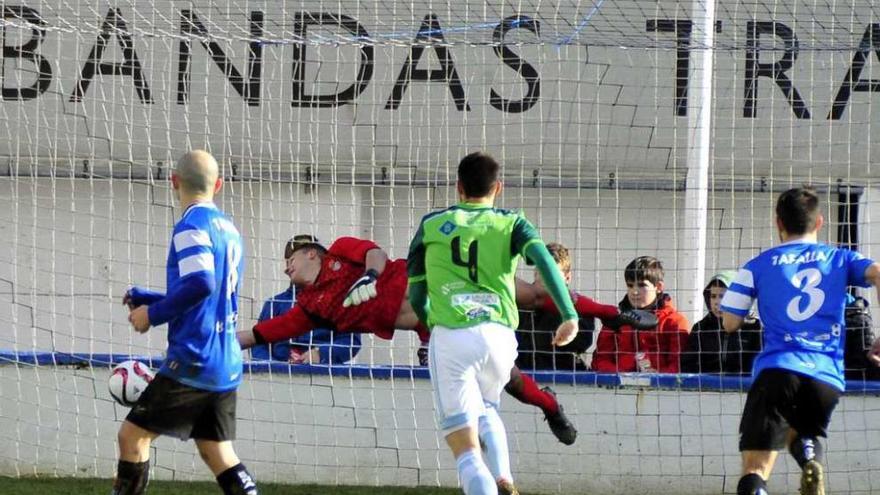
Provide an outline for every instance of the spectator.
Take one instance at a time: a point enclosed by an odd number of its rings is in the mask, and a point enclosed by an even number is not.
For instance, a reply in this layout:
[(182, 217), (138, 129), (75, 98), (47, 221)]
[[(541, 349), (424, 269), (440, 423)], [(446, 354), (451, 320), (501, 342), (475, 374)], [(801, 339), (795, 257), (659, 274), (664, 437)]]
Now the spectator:
[(748, 318), (741, 329), (733, 333), (726, 333), (722, 328), (720, 302), (736, 275), (736, 271), (723, 271), (713, 277), (703, 291), (704, 300), (709, 311), (704, 318), (693, 326), (681, 359), (681, 371), (689, 373), (713, 373), (750, 374), (753, 361), (761, 349), (761, 323), (755, 318)]
[(649, 310), (654, 313), (658, 320), (657, 327), (645, 330), (635, 330), (632, 326), (623, 325), (617, 331), (604, 324), (599, 334), (592, 364), (593, 370), (601, 372), (650, 372), (679, 373), (679, 362), (681, 350), (687, 342), (689, 324), (685, 316), (677, 312), (669, 295), (664, 292), (664, 272), (661, 262), (654, 257), (643, 256), (635, 259), (627, 265), (623, 274), (628, 289), (626, 296), (619, 304), (621, 312), (633, 309)]
[[(534, 311), (520, 311), (520, 323), (516, 333), (519, 344), (519, 354), (516, 363), (519, 368), (528, 370), (543, 369), (565, 371), (586, 370), (586, 366), (580, 357), (592, 344), (595, 326), (593, 317), (579, 317), (579, 333), (571, 343), (557, 348), (551, 344), (555, 331), (561, 323), (561, 318), (557, 310), (549, 310), (541, 308)], [(547, 249), (560, 269), (567, 286), (571, 281), (571, 260), (569, 251), (564, 245), (557, 243), (547, 243)], [(544, 286), (540, 276), (536, 270), (535, 275), (535, 285)], [(617, 313), (617, 309), (612, 306), (613, 313)], [(572, 294), (574, 300), (576, 295)]]
[(846, 331), (844, 356), (845, 368), (845, 376), (847, 380), (880, 380), (880, 369), (868, 360), (867, 354), (875, 337), (872, 328), (872, 318), (868, 307), (868, 303), (863, 297), (848, 296), (845, 311), (845, 319)]
[[(326, 329), (315, 329), (308, 333), (284, 342), (254, 346), (251, 350), (251, 356), (255, 359), (285, 361), (296, 364), (302, 363), (343, 364), (353, 359), (361, 349), (360, 333), (345, 333), (337, 336), (333, 331)], [(286, 312), (294, 305), (296, 294), (296, 287), (291, 283), (285, 291), (270, 298), (263, 305), (258, 321), (268, 320)], [(290, 275), (289, 259), (296, 249), (307, 244), (320, 245), (318, 239), (307, 234), (293, 236), (285, 245), (285, 275)]]

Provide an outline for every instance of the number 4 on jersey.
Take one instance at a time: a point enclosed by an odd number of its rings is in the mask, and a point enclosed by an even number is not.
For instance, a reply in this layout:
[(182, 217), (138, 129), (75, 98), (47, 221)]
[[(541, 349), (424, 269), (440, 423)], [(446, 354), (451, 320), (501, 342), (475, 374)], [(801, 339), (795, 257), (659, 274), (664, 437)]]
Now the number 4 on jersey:
[(477, 258), (478, 260), (478, 240), (473, 240), (468, 247), (468, 260), (463, 260), (461, 256), (461, 236), (457, 236), (451, 241), (452, 261), (455, 265), (467, 268), (469, 277), (473, 283), (478, 283)]

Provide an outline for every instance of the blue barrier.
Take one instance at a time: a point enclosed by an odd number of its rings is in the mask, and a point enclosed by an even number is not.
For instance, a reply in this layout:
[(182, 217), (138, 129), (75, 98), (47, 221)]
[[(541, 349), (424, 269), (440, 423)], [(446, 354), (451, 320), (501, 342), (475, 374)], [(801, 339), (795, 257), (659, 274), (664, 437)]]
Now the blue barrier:
[[(705, 374), (622, 373), (618, 374), (587, 372), (540, 371), (527, 371), (538, 383), (546, 383), (603, 387), (623, 387), (701, 391), (740, 392), (748, 389), (751, 383), (751, 376), (728, 376)], [(429, 379), (428, 367), (350, 364), (338, 365), (311, 365), (261, 361), (245, 361), (245, 373), (262, 374), (321, 375), (375, 379)], [(0, 350), (0, 365), (57, 366), (108, 368), (120, 362), (131, 359), (143, 362), (155, 369), (161, 365), (163, 357), (120, 354), (105, 354), (46, 352), (20, 352)], [(846, 395), (880, 395), (880, 381), (849, 381)]]

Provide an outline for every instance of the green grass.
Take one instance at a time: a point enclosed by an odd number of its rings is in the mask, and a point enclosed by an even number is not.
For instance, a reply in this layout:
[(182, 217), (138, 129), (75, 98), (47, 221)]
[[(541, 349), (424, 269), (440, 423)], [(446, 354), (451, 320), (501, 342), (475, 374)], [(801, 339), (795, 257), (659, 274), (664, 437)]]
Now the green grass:
[[(0, 477), (0, 492), (4, 495), (70, 495), (89, 494), (106, 495), (110, 493), (112, 481), (107, 479), (57, 478), (20, 478)], [(458, 489), (428, 487), (376, 487), (309, 485), (285, 485), (260, 483), (259, 490), (261, 495), (461, 495)], [(213, 482), (185, 482), (151, 481), (147, 493), (149, 495), (216, 495), (221, 493), (219, 487)]]

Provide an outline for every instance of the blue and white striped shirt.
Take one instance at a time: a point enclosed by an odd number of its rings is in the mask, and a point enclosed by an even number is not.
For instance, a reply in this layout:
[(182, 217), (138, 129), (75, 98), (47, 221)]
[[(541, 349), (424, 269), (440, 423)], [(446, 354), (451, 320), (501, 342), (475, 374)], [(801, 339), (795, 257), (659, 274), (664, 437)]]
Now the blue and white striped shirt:
[(748, 314), (753, 303), (757, 299), (759, 315), (764, 325), (763, 349), (754, 362), (753, 377), (768, 368), (781, 368), (812, 377), (827, 383), (843, 391), (845, 386), (843, 357), (845, 332), (844, 313), (848, 286), (868, 286), (865, 276), (866, 269), (874, 262), (854, 251), (799, 239), (776, 246), (762, 253), (745, 264), (725, 294), (721, 304), (723, 311), (742, 317)]

